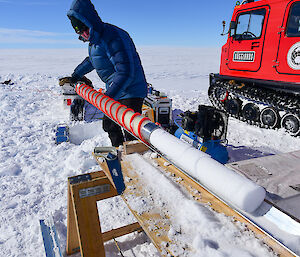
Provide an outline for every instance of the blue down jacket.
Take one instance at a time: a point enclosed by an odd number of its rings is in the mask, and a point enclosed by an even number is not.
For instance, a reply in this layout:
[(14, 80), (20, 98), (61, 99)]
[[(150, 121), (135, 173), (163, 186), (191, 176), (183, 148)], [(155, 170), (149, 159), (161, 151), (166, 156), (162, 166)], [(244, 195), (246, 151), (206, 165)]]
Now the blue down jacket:
[(72, 75), (74, 78), (78, 79), (95, 69), (100, 78), (106, 85), (106, 95), (116, 100), (130, 98), (144, 98), (147, 93), (147, 85), (142, 65), (134, 44), (132, 40), (127, 32), (113, 25), (102, 22), (98, 14), (90, 0), (74, 0), (68, 13), (68, 17), (72, 16), (78, 19), (90, 28), (89, 47), (89, 56), (82, 63), (77, 66)]

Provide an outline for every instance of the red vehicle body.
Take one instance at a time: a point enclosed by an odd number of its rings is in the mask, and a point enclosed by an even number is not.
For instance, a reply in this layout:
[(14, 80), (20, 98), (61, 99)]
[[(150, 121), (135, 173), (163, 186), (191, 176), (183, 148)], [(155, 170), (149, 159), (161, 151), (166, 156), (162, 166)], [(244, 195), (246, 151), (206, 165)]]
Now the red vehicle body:
[[(235, 7), (230, 25), (227, 42), (222, 48), (220, 74), (211, 74), (209, 94), (214, 105), (221, 107), (234, 116), (264, 126), (274, 128), (280, 126), (284, 127), (295, 135), (300, 134), (300, 40), (300, 1), (294, 0), (245, 0)], [(266, 99), (272, 97), (273, 92), (277, 102), (284, 98), (285, 103), (278, 105)], [(254, 103), (245, 106), (240, 99), (242, 95)], [(264, 111), (255, 104), (259, 102), (270, 109)], [(220, 83), (224, 84), (225, 91), (221, 92)], [(245, 86), (251, 89), (240, 90)], [(252, 97), (251, 93), (258, 95)], [(288, 102), (293, 102), (292, 107)], [(288, 118), (283, 117), (290, 114)]]
[[(295, 4), (300, 6), (300, 1), (272, 0), (262, 0), (257, 2), (253, 2), (236, 6), (231, 20), (237, 24), (237, 30), (239, 25), (238, 23), (242, 16), (244, 16), (254, 11), (260, 11), (262, 20), (261, 33), (254, 38), (242, 39), (233, 34), (228, 36), (227, 42), (222, 48), (222, 52), (220, 72), (221, 75), (258, 79), (295, 83), (297, 87), (300, 86), (299, 76), (300, 74), (300, 31), (291, 34), (292, 27), (288, 31), (288, 25), (294, 25), (295, 21), (291, 21), (290, 17), (291, 9)], [(299, 60), (292, 60), (292, 55), (288, 53), (293, 50), (295, 54), (299, 54)], [(248, 59), (241, 56), (238, 58), (239, 51), (241, 55), (249, 53)], [(299, 27), (299, 20), (297, 26)]]

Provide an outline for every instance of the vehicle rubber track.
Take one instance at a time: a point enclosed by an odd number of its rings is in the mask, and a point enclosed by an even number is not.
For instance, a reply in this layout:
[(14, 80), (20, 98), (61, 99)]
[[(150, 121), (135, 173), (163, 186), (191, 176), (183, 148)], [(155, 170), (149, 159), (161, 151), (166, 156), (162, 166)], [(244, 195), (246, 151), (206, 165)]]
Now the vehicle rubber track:
[[(250, 120), (245, 118), (242, 114), (242, 105), (238, 113), (233, 113), (228, 110), (228, 106), (226, 109), (226, 101), (233, 99), (239, 99), (238, 101), (246, 100), (255, 104), (259, 105), (263, 105), (265, 107), (270, 107), (278, 112), (282, 112), (296, 115), (300, 118), (300, 97), (294, 94), (281, 92), (261, 87), (250, 86), (243, 83), (237, 83), (234, 81), (218, 80), (214, 80), (214, 83), (211, 83), (208, 92), (209, 98), (211, 102), (215, 107), (224, 111), (230, 116), (253, 125), (255, 125), (264, 128), (272, 128), (264, 124), (259, 119), (255, 120)], [(280, 127), (280, 122), (277, 123), (279, 124), (273, 128), (276, 128)], [(283, 115), (280, 115), (282, 119)]]

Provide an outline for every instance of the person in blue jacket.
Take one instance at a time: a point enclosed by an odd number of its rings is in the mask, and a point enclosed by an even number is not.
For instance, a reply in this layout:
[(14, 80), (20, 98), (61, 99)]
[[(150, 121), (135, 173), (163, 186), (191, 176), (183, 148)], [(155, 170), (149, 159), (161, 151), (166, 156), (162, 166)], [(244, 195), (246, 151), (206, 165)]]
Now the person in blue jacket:
[[(89, 42), (88, 52), (89, 56), (84, 59), (83, 62), (76, 67), (72, 75), (72, 81), (78, 81), (84, 77), (84, 75), (95, 69), (97, 73), (106, 86), (105, 95), (109, 96), (137, 112), (141, 112), (143, 101), (147, 93), (147, 83), (141, 61), (131, 38), (127, 32), (116, 26), (102, 22), (102, 21), (90, 0), (74, 0), (67, 14), (75, 31), (79, 35), (79, 39), (85, 42)], [(113, 146), (119, 146), (125, 141), (133, 140), (134, 138), (127, 132), (123, 135), (121, 128), (107, 117), (105, 116), (103, 120), (103, 128), (108, 134)]]

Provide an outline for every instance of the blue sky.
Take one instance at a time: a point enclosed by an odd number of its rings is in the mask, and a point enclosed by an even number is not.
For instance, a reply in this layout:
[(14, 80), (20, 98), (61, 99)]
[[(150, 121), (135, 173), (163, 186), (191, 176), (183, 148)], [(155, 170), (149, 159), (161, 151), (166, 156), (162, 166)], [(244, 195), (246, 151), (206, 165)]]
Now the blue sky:
[[(213, 1), (195, 0), (188, 0), (184, 1), (174, 0), (154, 0), (150, 1), (136, 0), (92, 0), (100, 16), (104, 22), (112, 23), (128, 31), (137, 46), (149, 45), (170, 46), (219, 47), (225, 42), (226, 37), (219, 36), (222, 30), (221, 21), (226, 20), (228, 24), (235, 4), (235, 0), (217, 0)], [(63, 48), (86, 47), (83, 43), (79, 41), (71, 26), (66, 14), (71, 4), (72, 0), (0, 0), (0, 48)]]

